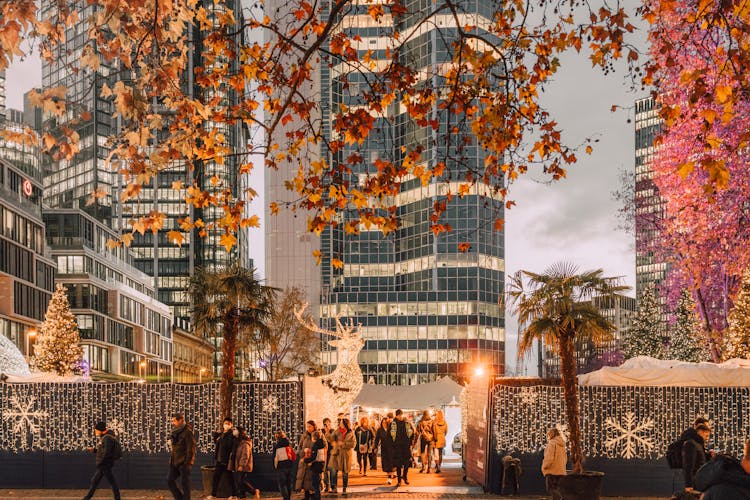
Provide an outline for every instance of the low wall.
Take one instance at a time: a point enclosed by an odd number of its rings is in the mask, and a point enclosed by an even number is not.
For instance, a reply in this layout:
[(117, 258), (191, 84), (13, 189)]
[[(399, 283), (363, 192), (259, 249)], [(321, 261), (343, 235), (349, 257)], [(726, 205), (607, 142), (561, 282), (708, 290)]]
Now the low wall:
[[(669, 495), (674, 489), (682, 486), (681, 472), (669, 470), (664, 457), (668, 446), (699, 416), (706, 416), (711, 422), (712, 434), (706, 447), (741, 457), (744, 440), (750, 435), (750, 388), (642, 387), (582, 387), (580, 391), (580, 408), (583, 452), (586, 458), (585, 469), (605, 471), (604, 493), (608, 495)], [(501, 458), (506, 455), (521, 458), (524, 471), (521, 483), (523, 493), (542, 493), (544, 488), (540, 467), (548, 427), (556, 427), (567, 436), (562, 388), (558, 386), (513, 387), (498, 385), (491, 389), (491, 473), (489, 489), (499, 493), (501, 477)]]
[[(195, 487), (201, 484), (200, 466), (212, 464), (213, 445), (212, 434), (220, 425), (218, 384), (140, 384), (136, 383), (0, 384), (0, 471), (0, 488), (41, 487), (50, 488), (85, 487), (94, 467), (94, 455), (82, 451), (96, 444), (93, 427), (97, 420), (105, 420), (120, 438), (124, 455), (114, 468), (123, 488), (164, 488), (168, 461), (167, 439), (171, 431), (171, 414), (179, 411), (194, 428), (198, 452), (192, 476)], [(301, 382), (263, 383), (240, 383), (235, 386), (233, 405), (233, 419), (235, 423), (248, 429), (254, 443), (255, 479), (261, 489), (275, 488), (271, 456), (274, 429), (284, 429), (292, 442), (296, 442), (303, 427)]]

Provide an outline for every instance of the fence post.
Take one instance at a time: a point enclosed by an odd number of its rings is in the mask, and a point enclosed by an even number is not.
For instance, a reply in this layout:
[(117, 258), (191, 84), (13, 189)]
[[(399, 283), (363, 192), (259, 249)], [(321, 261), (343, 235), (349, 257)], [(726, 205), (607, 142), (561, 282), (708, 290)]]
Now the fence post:
[(489, 428), (488, 424), (490, 407), (489, 377), (484, 373), (473, 376), (467, 387), (467, 415), (462, 416), (466, 421), (466, 443), (464, 443), (464, 462), (466, 477), (478, 483), (485, 491), (489, 491)]

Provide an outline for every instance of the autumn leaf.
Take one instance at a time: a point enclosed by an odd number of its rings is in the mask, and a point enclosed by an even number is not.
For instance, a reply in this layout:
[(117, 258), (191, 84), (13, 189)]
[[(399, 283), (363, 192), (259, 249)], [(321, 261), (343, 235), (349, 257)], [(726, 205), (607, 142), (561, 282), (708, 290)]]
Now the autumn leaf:
[(232, 248), (236, 245), (237, 241), (236, 237), (230, 233), (224, 233), (221, 237), (219, 243), (225, 248), (226, 252), (230, 252)]
[(333, 258), (331, 261), (331, 265), (335, 268), (338, 269), (342, 269), (344, 266), (344, 262), (337, 258)]
[(472, 245), (470, 243), (466, 242), (462, 242), (457, 245), (458, 249), (461, 253), (465, 253), (470, 249)]
[(171, 230), (167, 232), (167, 237), (168, 241), (169, 241), (176, 244), (181, 247), (184, 241), (184, 235), (181, 231)]

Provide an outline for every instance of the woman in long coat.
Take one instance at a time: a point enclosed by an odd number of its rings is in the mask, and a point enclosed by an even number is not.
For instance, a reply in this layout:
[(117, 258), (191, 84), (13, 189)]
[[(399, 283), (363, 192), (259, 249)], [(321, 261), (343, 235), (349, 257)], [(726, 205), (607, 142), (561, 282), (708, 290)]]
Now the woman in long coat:
[(381, 422), (380, 426), (377, 430), (374, 445), (375, 452), (377, 452), (378, 447), (380, 447), (381, 463), (381, 468), (387, 475), (387, 483), (389, 486), (392, 482), (392, 478), (394, 470), (393, 459), (393, 441), (390, 435), (389, 424), (390, 426), (390, 420), (386, 417)]
[(356, 445), (356, 441), (354, 433), (347, 418), (343, 418), (339, 423), (339, 427), (332, 433), (332, 446), (331, 457), (329, 466), (331, 470), (331, 489), (335, 494), (337, 490), (337, 476), (340, 471), (342, 475), (342, 485), (343, 493), (346, 493), (348, 482), (348, 477), (352, 462), (352, 451)]
[(446, 436), (448, 429), (446, 421), (442, 410), (438, 410), (433, 421), (433, 449), (437, 450), (437, 454), (435, 468), (435, 473), (440, 473), (441, 469), (445, 445), (446, 447)]
[(298, 492), (302, 490), (309, 492), (313, 491), (312, 476), (308, 471), (308, 465), (304, 460), (305, 454), (304, 449), (312, 449), (314, 441), (312, 435), (316, 429), (316, 424), (312, 419), (306, 422), (306, 430), (301, 435), (296, 452), (298, 459), (298, 467), (296, 476), (295, 489)]

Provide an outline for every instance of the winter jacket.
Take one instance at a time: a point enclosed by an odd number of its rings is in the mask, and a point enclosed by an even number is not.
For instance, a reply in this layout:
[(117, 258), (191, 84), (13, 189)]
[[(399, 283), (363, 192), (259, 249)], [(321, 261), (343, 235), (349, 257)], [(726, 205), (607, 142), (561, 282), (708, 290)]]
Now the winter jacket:
[(310, 492), (312, 489), (311, 476), (307, 472), (307, 465), (304, 461), (304, 450), (308, 448), (312, 449), (313, 443), (312, 435), (306, 431), (300, 436), (296, 452), (299, 460), (295, 484), (295, 491), (299, 491), (303, 489)]
[(354, 449), (356, 442), (355, 436), (353, 431), (349, 431), (344, 434), (341, 429), (337, 429), (332, 433), (331, 440), (333, 444), (329, 466), (329, 468), (339, 471), (343, 471), (348, 473), (351, 468), (352, 460), (352, 450)]
[(374, 444), (374, 449), (376, 450), (380, 447), (381, 462), (382, 470), (387, 473), (393, 472), (394, 450), (393, 441), (390, 436), (388, 429), (381, 426), (376, 433)]
[(230, 458), (230, 466), (229, 470), (239, 472), (252, 472), (253, 468), (253, 461), (252, 442), (250, 438), (246, 438), (242, 439), (238, 439), (232, 455)]
[[(282, 437), (277, 440), (272, 451), (272, 456), (275, 457), (276, 455), (276, 451), (280, 448), (285, 448), (291, 445), (289, 441), (286, 437)], [(284, 460), (279, 462), (275, 463), (276, 468), (279, 469), (292, 468), (295, 463), (291, 460)]]
[[(303, 460), (307, 464), (308, 472), (314, 474), (319, 474), (323, 472), (326, 459), (325, 459), (328, 446), (324, 438), (314, 442), (312, 447), (310, 456)], [(322, 453), (323, 460), (320, 459), (319, 453)]]
[(447, 422), (443, 419), (439, 421), (436, 418), (433, 422), (433, 432), (434, 436), (433, 441), (434, 447), (438, 449), (446, 447), (446, 437), (448, 429)]
[(697, 490), (703, 491), (703, 500), (750, 500), (750, 475), (743, 470), (740, 462), (732, 457), (720, 455), (704, 464), (696, 473), (694, 477), (694, 486)]
[(422, 440), (430, 443), (434, 440), (433, 421), (429, 417), (421, 419), (417, 426), (417, 433)]
[(369, 427), (363, 427), (359, 426), (354, 432), (356, 439), (356, 444), (355, 451), (360, 454), (360, 445), (363, 445), (367, 447), (367, 451), (363, 453), (368, 453), (373, 448), (374, 438), (374, 434)]
[(214, 433), (215, 445), (215, 459), (217, 463), (228, 465), (230, 461), (231, 454), (235, 444), (235, 440), (232, 429), (231, 429), (222, 433)]
[(416, 439), (416, 433), (411, 423), (405, 420), (394, 419), (390, 427), (390, 433), (393, 444), (393, 463), (394, 467), (400, 467), (410, 465), (412, 460), (412, 447)]
[(690, 434), (688, 430), (688, 435), (682, 447), (682, 461), (685, 487), (694, 487), (694, 476), (697, 471), (707, 460), (703, 438), (696, 432)]
[(113, 454), (116, 439), (114, 432), (111, 430), (107, 430), (102, 435), (98, 437), (98, 445), (95, 450), (96, 457), (95, 458), (96, 467), (105, 466), (112, 467), (115, 462)]
[(181, 466), (183, 465), (192, 466), (195, 460), (196, 444), (192, 426), (186, 423), (174, 429), (170, 437), (171, 445), (170, 464), (176, 466)]
[(553, 475), (566, 475), (566, 470), (567, 458), (566, 445), (562, 437), (558, 435), (551, 439), (545, 448), (541, 471), (544, 476)]

